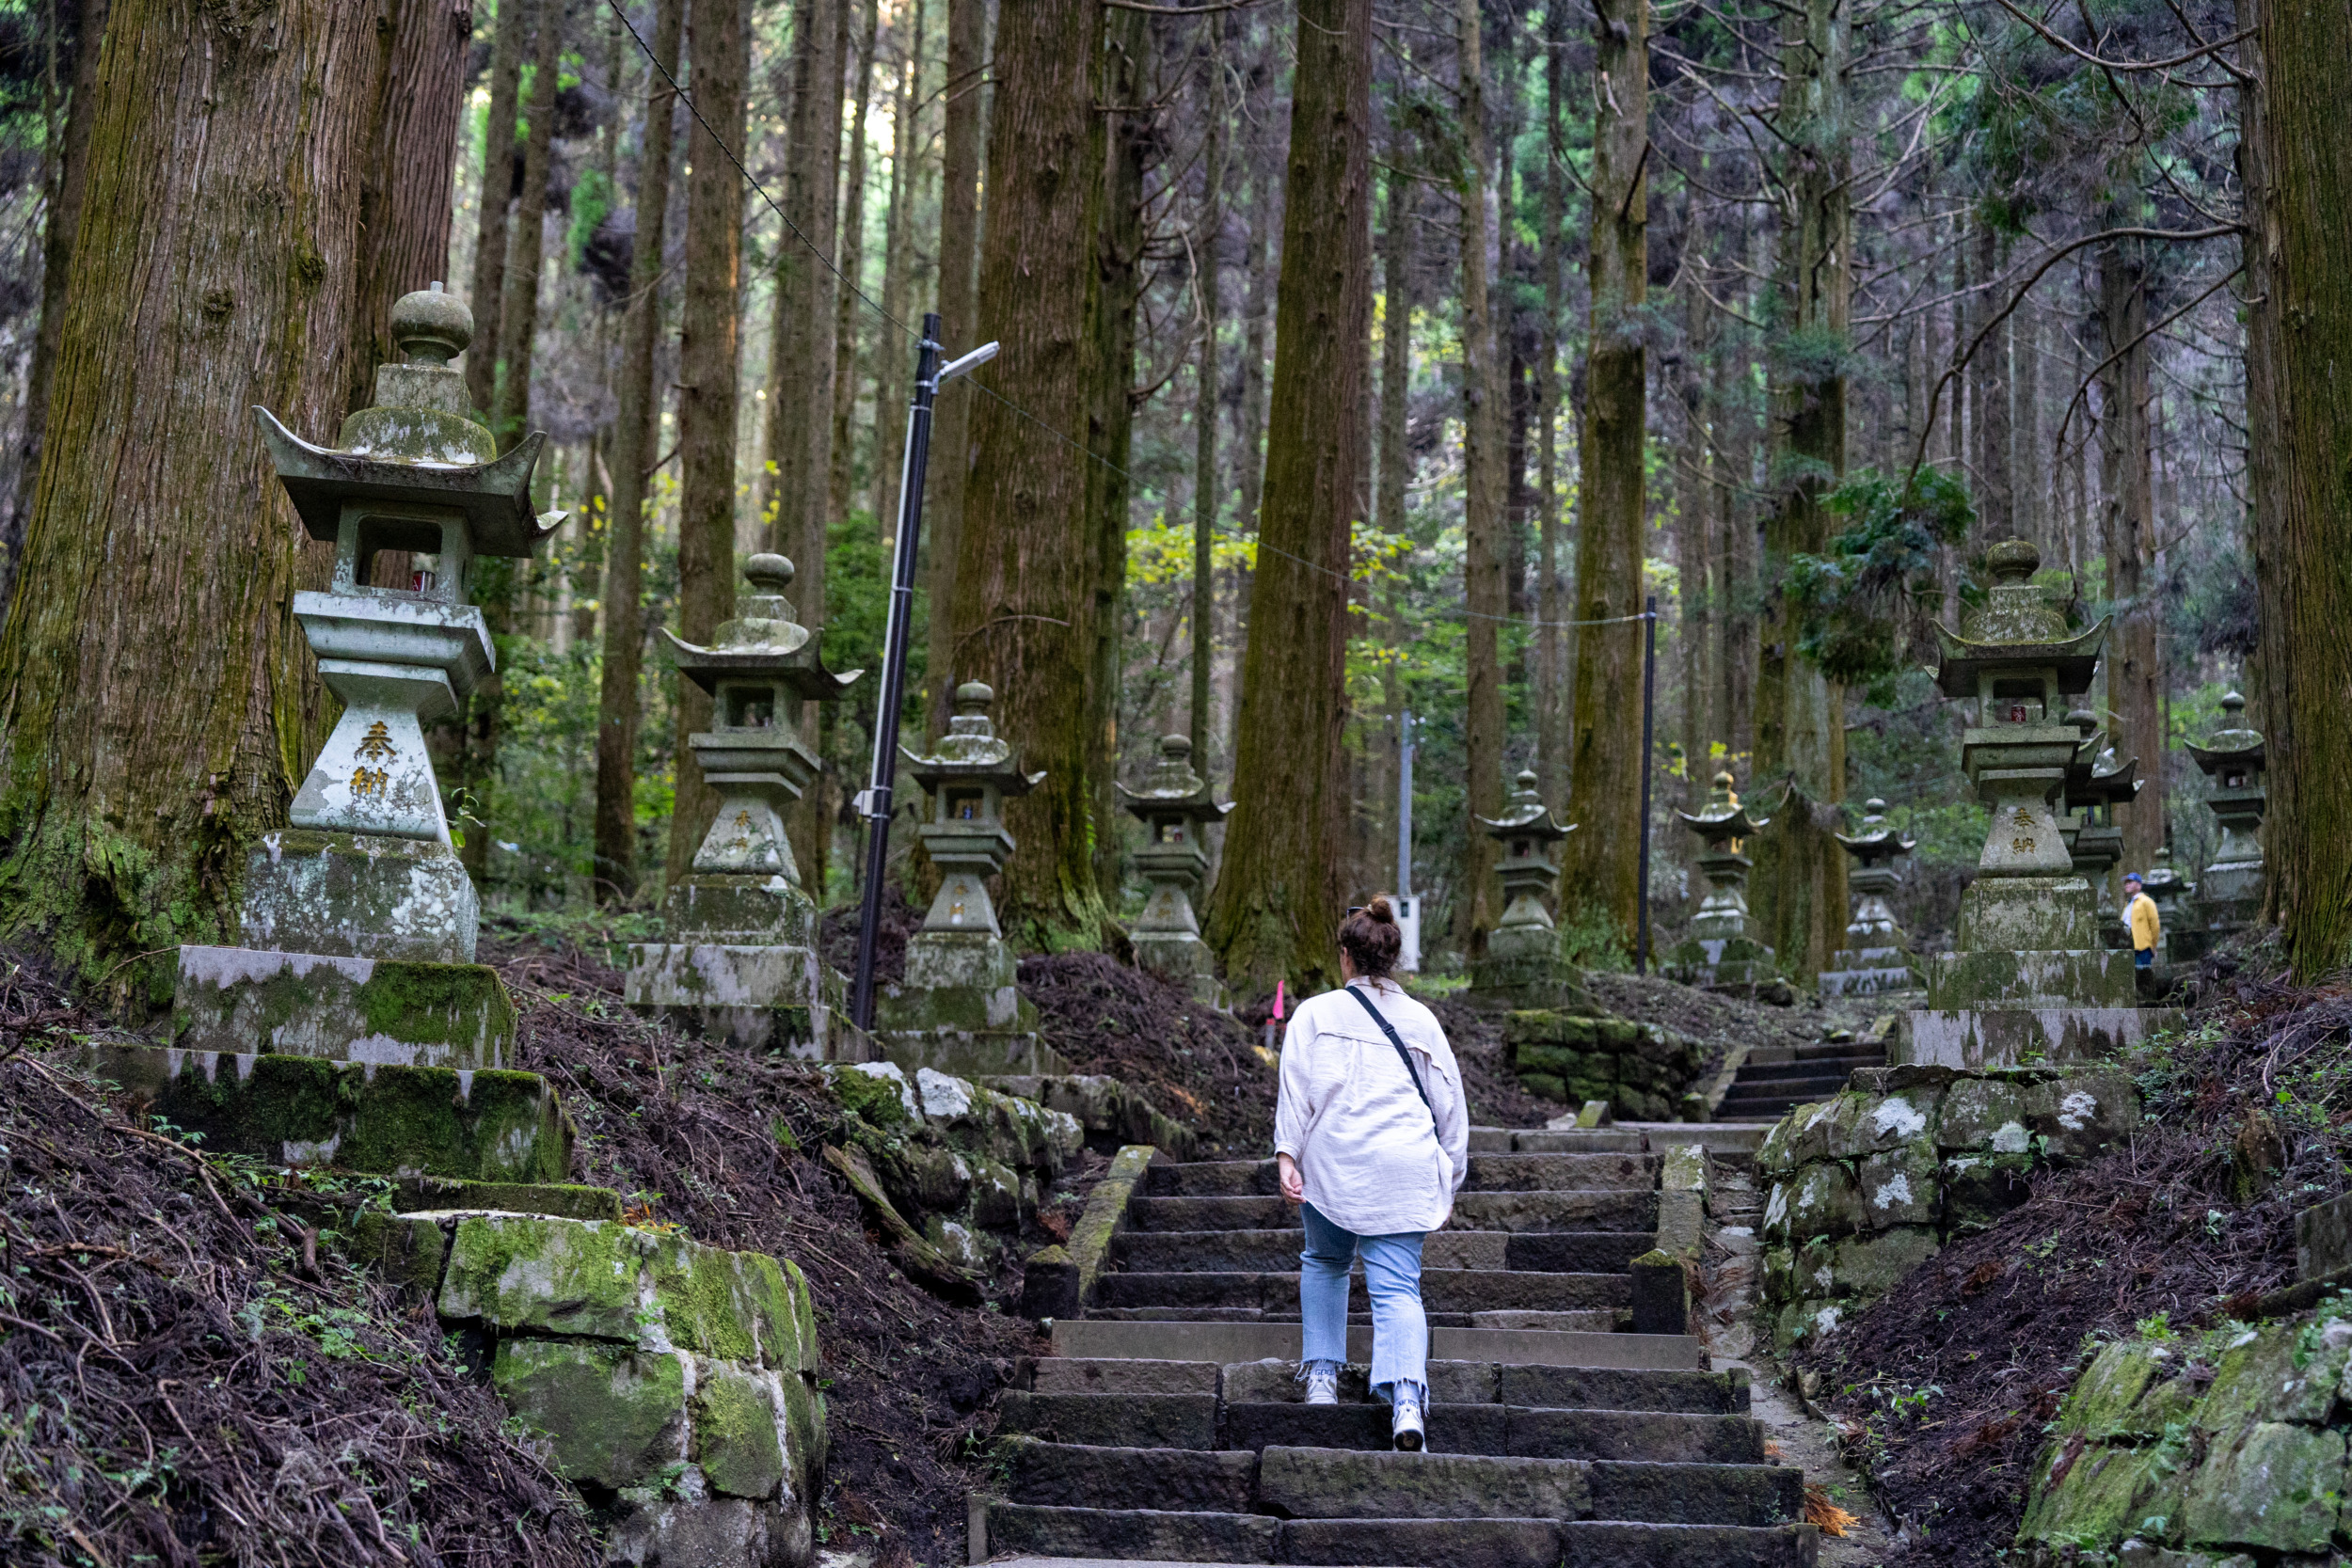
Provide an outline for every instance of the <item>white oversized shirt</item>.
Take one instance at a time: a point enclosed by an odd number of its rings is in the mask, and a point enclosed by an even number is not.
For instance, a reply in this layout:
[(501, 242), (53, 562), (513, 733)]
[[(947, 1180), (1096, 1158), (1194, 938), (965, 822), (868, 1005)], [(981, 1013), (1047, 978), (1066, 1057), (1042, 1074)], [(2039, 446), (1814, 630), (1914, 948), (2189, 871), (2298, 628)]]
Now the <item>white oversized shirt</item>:
[(1431, 1010), (1391, 981), (1356, 980), (1347, 989), (1371, 996), (1406, 1046), (1431, 1102), (1425, 1108), (1394, 1048), (1358, 997), (1337, 990), (1303, 1001), (1290, 1022), (1281, 1052), (1276, 1129), (1276, 1152), (1290, 1154), (1301, 1170), (1305, 1199), (1334, 1224), (1359, 1236), (1419, 1233), (1442, 1228), (1468, 1171), (1468, 1118), (1458, 1065)]

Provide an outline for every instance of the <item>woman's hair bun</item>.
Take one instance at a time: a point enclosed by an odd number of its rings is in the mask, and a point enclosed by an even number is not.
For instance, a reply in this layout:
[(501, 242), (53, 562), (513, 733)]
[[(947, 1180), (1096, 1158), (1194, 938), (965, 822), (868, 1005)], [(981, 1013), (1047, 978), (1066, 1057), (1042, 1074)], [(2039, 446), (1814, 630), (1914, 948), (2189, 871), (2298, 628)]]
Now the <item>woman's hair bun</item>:
[(1401, 952), (1402, 931), (1396, 921), (1391, 901), (1387, 895), (1375, 895), (1364, 905), (1352, 911), (1340, 927), (1338, 942), (1353, 962), (1357, 974), (1375, 978), (1391, 974)]
[(1395, 917), (1390, 900), (1384, 895), (1375, 895), (1364, 907), (1363, 912), (1372, 922), (1393, 925)]

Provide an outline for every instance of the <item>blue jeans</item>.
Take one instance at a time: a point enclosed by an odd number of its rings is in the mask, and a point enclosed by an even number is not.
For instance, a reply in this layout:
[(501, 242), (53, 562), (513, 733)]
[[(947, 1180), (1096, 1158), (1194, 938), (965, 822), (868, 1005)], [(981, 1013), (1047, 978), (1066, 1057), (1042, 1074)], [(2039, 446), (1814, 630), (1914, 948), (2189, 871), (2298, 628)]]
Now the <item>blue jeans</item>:
[(2143, 970), (2152, 970), (2153, 966), (2153, 949), (2142, 948), (2135, 951), (2135, 967)]
[(1419, 1284), (1423, 1237), (1420, 1232), (1359, 1237), (1327, 1219), (1310, 1203), (1301, 1209), (1306, 1240), (1301, 1255), (1302, 1363), (1322, 1360), (1345, 1363), (1350, 1266), (1355, 1255), (1362, 1256), (1373, 1319), (1374, 1345), (1370, 1380), (1375, 1395), (1386, 1401), (1395, 1382), (1427, 1385), (1428, 1331)]

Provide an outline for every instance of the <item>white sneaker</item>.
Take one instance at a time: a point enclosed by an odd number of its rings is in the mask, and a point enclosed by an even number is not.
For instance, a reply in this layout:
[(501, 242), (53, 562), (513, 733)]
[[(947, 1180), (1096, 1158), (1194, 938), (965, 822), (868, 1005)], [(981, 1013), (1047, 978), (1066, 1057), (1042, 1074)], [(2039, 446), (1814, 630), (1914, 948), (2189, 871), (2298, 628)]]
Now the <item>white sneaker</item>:
[(1307, 1365), (1302, 1379), (1306, 1385), (1305, 1403), (1311, 1405), (1336, 1405), (1340, 1402), (1338, 1392), (1338, 1368), (1330, 1361), (1317, 1361)]
[(1421, 1389), (1418, 1385), (1401, 1384), (1394, 1388), (1392, 1399), (1392, 1438), (1394, 1449), (1403, 1451), (1420, 1451), (1423, 1447), (1425, 1435)]

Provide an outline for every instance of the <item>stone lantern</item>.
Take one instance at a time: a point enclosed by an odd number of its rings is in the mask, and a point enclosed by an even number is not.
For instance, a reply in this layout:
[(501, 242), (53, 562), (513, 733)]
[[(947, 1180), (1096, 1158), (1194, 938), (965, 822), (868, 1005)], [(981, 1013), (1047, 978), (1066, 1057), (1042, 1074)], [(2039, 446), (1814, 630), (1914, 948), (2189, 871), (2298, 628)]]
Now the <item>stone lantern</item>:
[[(495, 665), (491, 635), (469, 594), (473, 562), (485, 556), (525, 558), (563, 517), (533, 515), (530, 483), (545, 436), (534, 432), (500, 457), (488, 431), (470, 420), (463, 373), (448, 362), (470, 341), (470, 313), (437, 285), (396, 301), (389, 325), (403, 360), (377, 369), (374, 404), (346, 418), (334, 449), (310, 445), (263, 409), (254, 410), (278, 479), (309, 535), (336, 547), (329, 588), (294, 594), (292, 607), (343, 711), (292, 802), (290, 828), (263, 835), (246, 862), (240, 948), (183, 947), (175, 1005), (184, 1048), (248, 1053), (264, 1026), (273, 1048), (406, 1065), (497, 1066), (511, 1037), (513, 1011), (494, 971), (475, 965), (478, 895), (453, 850), (422, 725), (458, 706)], [(423, 976), (386, 965), (432, 966)]]
[(1834, 836), (1855, 863), (1849, 872), (1849, 887), (1855, 900), (1843, 948), (1832, 956), (1831, 967), (1819, 976), (1823, 995), (1867, 995), (1912, 989), (1915, 981), (1908, 960), (1908, 938), (1899, 927), (1886, 899), (1900, 882), (1897, 864), (1916, 844), (1885, 826), (1885, 801), (1874, 798), (1867, 801), (1860, 834)]
[(1745, 842), (1769, 825), (1770, 818), (1753, 818), (1741, 805), (1731, 772), (1715, 774), (1707, 808), (1699, 814), (1676, 813), (1703, 844), (1696, 863), (1708, 886), (1685, 939), (1664, 957), (1661, 972), (1686, 984), (1749, 991), (1757, 985), (1770, 986), (1779, 979), (1774, 951), (1756, 938), (1744, 891), (1754, 863), (1744, 852)]
[(1577, 829), (1555, 819), (1542, 801), (1533, 770), (1518, 773), (1503, 816), (1472, 818), (1504, 851), (1497, 868), (1504, 897), (1504, 911), (1487, 938), (1486, 956), (1472, 965), (1470, 999), (1478, 1003), (1527, 1008), (1579, 1009), (1585, 1006), (1582, 981), (1561, 958), (1556, 926), (1543, 901), (1552, 894), (1561, 875), (1550, 860), (1550, 847)]
[(634, 945), (624, 994), (630, 1005), (754, 1049), (781, 1048), (799, 1056), (833, 1055), (839, 981), (816, 955), (817, 907), (803, 886), (782, 816), (820, 767), (790, 721), (802, 701), (834, 701), (863, 672), (834, 673), (822, 663), (820, 633), (797, 624), (786, 595), (795, 569), (781, 554), (755, 554), (743, 570), (752, 591), (707, 647), (689, 643), (664, 630), (675, 668), (713, 698), (712, 728), (688, 737), (704, 778), (721, 796), (720, 807), (685, 876), (671, 884), (663, 906), (669, 942)]
[(2095, 675), (2108, 623), (2070, 637), (2061, 612), (2031, 582), (2040, 556), (2031, 544), (2010, 539), (1992, 546), (1986, 560), (1995, 580), (1958, 633), (1939, 626), (1939, 689), (1974, 708), (1963, 739), (1962, 762), (1991, 819), (1977, 878), (1963, 895), (1957, 924), (1958, 950), (1930, 961), (1927, 1008), (1914, 1012), (1906, 1050), (1908, 1062), (1966, 1069), (2106, 1056), (2142, 1037), (2152, 1021), (2137, 1009), (2130, 955), (2106, 950), (2100, 939), (2096, 898), (2087, 879), (2075, 872), (2058, 815), (2085, 741), (2064, 701), (2087, 691)]
[(2265, 873), (2260, 833), (2266, 808), (2265, 736), (2244, 724), (2245, 699), (2233, 690), (2223, 697), (2224, 723), (2201, 747), (2191, 742), (2186, 749), (2213, 784), (2207, 803), (2222, 828), (2222, 840), (2200, 879), (2196, 898), (2208, 937), (2218, 938), (2245, 928), (2260, 920)]
[(2113, 806), (2135, 800), (2143, 784), (2137, 777), (2137, 760), (2119, 763), (2111, 747), (2105, 746), (2095, 714), (2078, 709), (2067, 716), (2083, 737), (2069, 769), (2063, 833), (2073, 869), (2090, 882), (2095, 895), (2101, 943), (2110, 949), (2129, 949), (2129, 936), (2114, 898), (2113, 873), (2123, 853), (2122, 833), (2113, 821)]
[(932, 756), (904, 752), (910, 776), (930, 796), (933, 816), (917, 832), (929, 858), (944, 876), (921, 927), (908, 943), (903, 979), (877, 1000), (876, 1030), (885, 1055), (911, 1072), (922, 1067), (964, 1076), (1065, 1071), (1067, 1067), (1036, 1037), (1036, 1009), (1018, 994), (1015, 956), (1003, 937), (985, 879), (1001, 872), (1017, 845), (1003, 821), (1003, 801), (1030, 792), (1047, 774), (1025, 772), (1009, 743), (997, 736), (988, 713), (995, 693), (984, 683), (967, 682), (956, 689), (957, 713)]
[(1223, 991), (1215, 975), (1213, 955), (1201, 940), (1194, 904), (1208, 871), (1205, 829), (1224, 819), (1233, 805), (1218, 803), (1191, 765), (1191, 741), (1184, 735), (1168, 735), (1159, 742), (1160, 760), (1139, 791), (1120, 786), (1128, 811), (1146, 825), (1151, 839), (1136, 855), (1136, 865), (1152, 886), (1152, 895), (1131, 931), (1140, 966), (1188, 990), (1198, 1002), (1222, 1006)]

